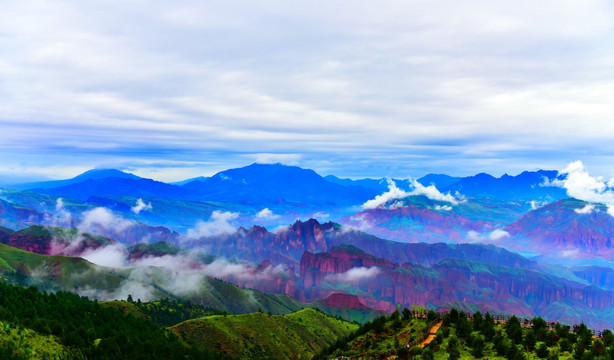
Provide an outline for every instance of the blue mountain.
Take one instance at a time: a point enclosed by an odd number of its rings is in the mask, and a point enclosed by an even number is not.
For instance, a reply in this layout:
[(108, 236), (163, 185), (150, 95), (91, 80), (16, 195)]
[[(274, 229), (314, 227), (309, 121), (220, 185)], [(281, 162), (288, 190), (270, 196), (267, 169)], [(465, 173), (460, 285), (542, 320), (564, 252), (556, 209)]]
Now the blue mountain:
[(78, 183), (89, 180), (100, 180), (110, 178), (135, 179), (142, 179), (134, 174), (127, 173), (114, 169), (92, 169), (70, 179), (49, 181), (17, 184), (9, 187), (17, 190), (48, 189), (62, 187)]
[(455, 177), (443, 174), (428, 174), (416, 180), (420, 183), (425, 186), (434, 185), (439, 189), (447, 187), (457, 182), (462, 178), (458, 177)]
[(475, 197), (488, 197), (505, 200), (545, 200), (550, 202), (562, 199), (567, 198), (565, 190), (561, 188), (549, 186), (543, 186), (546, 180), (553, 180), (557, 178), (559, 172), (555, 171), (538, 170), (533, 172), (526, 171), (516, 176), (511, 176), (506, 174), (498, 178), (485, 173), (481, 173), (474, 176), (464, 177), (450, 185), (440, 188), (441, 192), (447, 192), (454, 193), (457, 191), (463, 195)]
[(340, 178), (333, 175), (328, 175), (323, 178), (330, 182), (345, 186), (361, 186), (361, 187), (374, 190), (380, 193), (388, 191), (388, 184), (385, 178), (379, 179), (375, 179), (367, 178), (354, 180), (347, 178)]
[(178, 186), (168, 184), (150, 179), (138, 178), (127, 178), (109, 177), (111, 178), (94, 179), (90, 179), (64, 186), (45, 189), (33, 189), (35, 191), (52, 195), (68, 197), (86, 202), (91, 197), (121, 197), (125, 196), (137, 198), (157, 198), (177, 200), (187, 200), (195, 198), (189, 191)]
[(354, 185), (346, 186), (330, 182), (325, 179), (312, 170), (278, 164), (255, 164), (245, 167), (223, 171), (203, 181), (193, 181), (181, 187), (196, 194), (203, 200), (211, 200), (233, 202), (262, 203), (283, 201), (303, 204), (320, 205), (358, 205), (372, 198), (381, 192), (376, 190)]

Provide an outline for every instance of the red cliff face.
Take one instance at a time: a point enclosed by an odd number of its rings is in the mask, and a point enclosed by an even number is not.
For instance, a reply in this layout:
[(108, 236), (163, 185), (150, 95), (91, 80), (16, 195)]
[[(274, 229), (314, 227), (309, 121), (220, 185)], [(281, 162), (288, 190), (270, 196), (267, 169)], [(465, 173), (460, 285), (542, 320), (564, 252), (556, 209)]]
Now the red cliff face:
[(27, 251), (47, 255), (51, 254), (51, 237), (35, 237), (27, 235), (17, 234), (12, 234), (3, 242), (8, 245)]
[(329, 247), (329, 244), (326, 239), (324, 233), (334, 228), (332, 222), (321, 224), (316, 219), (311, 219), (306, 222), (296, 221), (288, 230), (279, 232), (275, 235), (274, 244), (275, 245), (286, 251), (295, 251), (295, 250), (316, 252), (314, 251), (327, 251)]
[(362, 301), (358, 296), (341, 293), (333, 293), (321, 301), (326, 306), (334, 308), (362, 309), (369, 309)]
[[(446, 260), (430, 268), (406, 264), (401, 265), (360, 252), (335, 248), (329, 252), (314, 254), (306, 252), (301, 260), (300, 271), (304, 290), (302, 294), (308, 300), (324, 297), (335, 291), (343, 290), (361, 294), (361, 301), (367, 305), (381, 309), (393, 309), (398, 303), (402, 306), (421, 305), (443, 305), (449, 303), (481, 304), (495, 310), (527, 315), (535, 315), (547, 310), (551, 305), (560, 303), (575, 304), (588, 309), (605, 309), (614, 305), (614, 293), (589, 286), (554, 278), (531, 270), (498, 266), (459, 260)], [(347, 281), (333, 275), (346, 273), (349, 269), (359, 267), (367, 268), (375, 265), (378, 270), (376, 276)]]
[(302, 277), (311, 269), (317, 269), (318, 272), (325, 274), (336, 274), (345, 272), (355, 267), (364, 267), (369, 268), (374, 266), (388, 268), (397, 268), (399, 265), (388, 260), (367, 254), (356, 248), (344, 247), (334, 247), (330, 252), (324, 253), (313, 254), (307, 251), (303, 254), (300, 265), (300, 273)]

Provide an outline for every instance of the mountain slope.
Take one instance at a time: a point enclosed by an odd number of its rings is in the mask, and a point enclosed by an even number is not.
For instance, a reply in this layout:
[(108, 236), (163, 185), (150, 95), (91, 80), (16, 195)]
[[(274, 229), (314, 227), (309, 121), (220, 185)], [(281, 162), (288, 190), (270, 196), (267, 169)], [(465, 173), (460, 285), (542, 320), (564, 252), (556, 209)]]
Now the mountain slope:
[(482, 173), (473, 176), (465, 177), (450, 185), (439, 189), (444, 192), (456, 193), (457, 191), (465, 196), (480, 197), (489, 197), (507, 200), (542, 200), (553, 201), (565, 198), (566, 194), (565, 190), (557, 187), (541, 186), (547, 180), (554, 180), (558, 175), (558, 171), (553, 171), (539, 170), (534, 172), (526, 171), (516, 176), (512, 176), (505, 174), (498, 179), (488, 174)]
[(284, 359), (307, 358), (317, 355), (323, 348), (335, 342), (338, 338), (346, 336), (352, 331), (358, 328), (357, 325), (338, 320), (327, 316), (322, 313), (312, 309), (305, 309), (288, 315), (269, 315), (258, 313), (230, 316), (216, 315), (187, 321), (172, 327), (186, 343), (197, 348), (220, 350), (235, 357), (250, 359), (267, 358)]
[(0, 242), (28, 251), (46, 255), (55, 255), (60, 254), (73, 256), (82, 254), (85, 250), (93, 250), (116, 243), (112, 240), (104, 237), (82, 232), (76, 229), (68, 229), (50, 226), (48, 227), (34, 225), (27, 228), (11, 233), (7, 236), (0, 236)]
[(181, 187), (196, 193), (204, 200), (211, 200), (231, 202), (266, 203), (285, 201), (302, 204), (335, 206), (340, 205), (355, 205), (360, 204), (375, 196), (379, 192), (358, 186), (343, 186), (326, 180), (312, 170), (278, 164), (253, 164), (246, 167), (223, 171), (203, 181), (193, 181)]
[(46, 189), (66, 186), (81, 182), (88, 180), (100, 180), (110, 178), (115, 178), (132, 179), (137, 180), (142, 178), (132, 174), (123, 172), (115, 169), (92, 169), (72, 178), (63, 180), (47, 181), (41, 182), (17, 184), (10, 187), (17, 190), (36, 189)]
[(499, 245), (513, 249), (537, 252), (546, 256), (559, 257), (563, 260), (586, 259), (597, 257), (608, 260), (614, 260), (614, 218), (608, 214), (605, 205), (590, 204), (580, 200), (572, 199), (564, 199), (541, 207), (526, 214), (505, 229), (512, 235)]
[(243, 228), (234, 233), (200, 239), (185, 246), (208, 246), (212, 255), (245, 260), (258, 263), (268, 260), (276, 264), (281, 263), (292, 266), (297, 266), (304, 252), (326, 252), (335, 246), (344, 244), (353, 245), (372, 255), (400, 263), (408, 262), (429, 266), (447, 258), (456, 257), (464, 259), (515, 267), (519, 266), (532, 267), (533, 262), (519, 255), (491, 245), (471, 244), (450, 244), (404, 243), (386, 240), (363, 232), (344, 227), (332, 222), (321, 223), (314, 219), (303, 222), (299, 220), (289, 227), (280, 229), (274, 233), (263, 227), (255, 226), (248, 230)]
[[(300, 270), (304, 294), (307, 299), (323, 297), (332, 292), (344, 292), (358, 296), (363, 304), (392, 312), (398, 304), (407, 308), (413, 304), (438, 307), (453, 303), (462, 303), (480, 306), (494, 312), (505, 312), (534, 316), (548, 314), (549, 319), (589, 323), (596, 327), (612, 326), (612, 321), (608, 317), (614, 304), (614, 292), (560, 278), (534, 270), (496, 265), (451, 258), (441, 261), (429, 268), (408, 263), (400, 264), (374, 257), (354, 248), (342, 247), (323, 253), (305, 253), (301, 261)], [(573, 306), (582, 316), (578, 318), (564, 308)]]
[(79, 257), (69, 257), (58, 255), (51, 256), (32, 253), (0, 243), (0, 279), (15, 284), (26, 286), (37, 286), (40, 290), (55, 291), (61, 290), (75, 292), (82, 295), (101, 300), (126, 299), (128, 295), (147, 301), (168, 297), (178, 299), (182, 299), (231, 313), (241, 313), (254, 312), (260, 309), (280, 314), (285, 314), (301, 309), (305, 305), (284, 295), (268, 294), (249, 289), (242, 289), (232, 284), (207, 276), (196, 271), (187, 271), (181, 272), (158, 267), (125, 268), (121, 269), (99, 266)]
[(39, 192), (57, 196), (62, 196), (77, 199), (81, 201), (86, 201), (91, 197), (116, 197), (129, 196), (137, 198), (146, 198), (150, 197), (168, 199), (194, 199), (193, 194), (181, 187), (164, 183), (149, 179), (137, 178), (123, 178), (111, 177), (113, 178), (95, 179), (89, 179), (63, 186), (35, 190)]

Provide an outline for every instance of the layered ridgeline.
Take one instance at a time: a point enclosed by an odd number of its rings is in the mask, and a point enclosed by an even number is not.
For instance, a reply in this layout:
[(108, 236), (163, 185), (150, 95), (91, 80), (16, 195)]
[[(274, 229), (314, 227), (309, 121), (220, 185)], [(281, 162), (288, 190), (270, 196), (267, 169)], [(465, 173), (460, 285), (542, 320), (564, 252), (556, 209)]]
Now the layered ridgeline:
[[(344, 230), (336, 224), (312, 221), (296, 223), (287, 229), (272, 234), (263, 228), (241, 229), (234, 234), (203, 239), (191, 245), (209, 249), (206, 256), (196, 250), (188, 251), (167, 243), (139, 244), (118, 252), (114, 244), (85, 254), (86, 258), (99, 261), (106, 254), (125, 257), (120, 268), (100, 267), (82, 259), (57, 256), (44, 256), (22, 252), (22, 258), (16, 260), (17, 249), (5, 247), (8, 267), (7, 277), (23, 283), (66, 289), (102, 299), (124, 298), (130, 293), (144, 300), (152, 300), (167, 296), (187, 300), (233, 313), (261, 310), (284, 314), (301, 308), (299, 302), (325, 305), (329, 313), (342, 315), (349, 319), (365, 320), (377, 309), (390, 312), (398, 305), (407, 306), (414, 304), (436, 307), (462, 302), (496, 312), (514, 313), (529, 316), (539, 315), (572, 323), (583, 321), (595, 327), (611, 327), (611, 309), (614, 302), (614, 294), (598, 268), (550, 269), (516, 254), (491, 245), (467, 244), (411, 244), (386, 241), (360, 232)], [(210, 255), (235, 257), (230, 260)], [(237, 286), (257, 290), (242, 290)], [(59, 233), (71, 232), (51, 229)], [(31, 247), (26, 240), (23, 247)]]
[[(155, 226), (166, 226), (183, 233), (204, 217), (210, 217), (216, 211), (237, 213), (236, 222), (247, 227), (255, 223), (268, 225), (283, 224), (298, 218), (314, 217), (342, 219), (345, 215), (348, 224), (372, 227), (371, 232), (392, 240), (449, 241), (465, 241), (467, 231), (485, 231), (510, 224), (537, 204), (548, 203), (565, 197), (565, 191), (559, 187), (542, 186), (557, 177), (557, 173), (550, 171), (525, 172), (517, 176), (504, 176), (497, 178), (484, 174), (462, 178), (431, 174), (416, 180), (361, 179), (356, 181), (329, 176), (325, 178), (311, 170), (277, 164), (254, 164), (245, 167), (223, 171), (211, 177), (201, 177), (172, 184), (163, 183), (115, 170), (92, 170), (71, 179), (56, 181), (15, 185), (13, 190), (3, 189), (0, 198), (34, 212), (27, 217), (11, 209), (13, 219), (3, 225), (21, 229), (29, 221), (53, 225), (61, 210), (67, 210), (73, 216), (75, 225), (84, 217), (83, 213), (102, 206), (126, 217)], [(356, 215), (356, 210), (383, 193), (389, 193), (390, 181), (409, 195), (408, 199), (396, 199), (387, 205), (366, 208)], [(436, 193), (457, 196), (462, 201), (453, 205), (441, 198), (423, 195)], [(63, 199), (64, 209), (58, 209), (57, 199)], [(437, 216), (455, 214), (452, 219)], [(442, 230), (437, 230), (437, 222), (442, 222)], [(114, 237), (110, 233), (98, 234)], [(385, 212), (381, 209), (398, 210)]]

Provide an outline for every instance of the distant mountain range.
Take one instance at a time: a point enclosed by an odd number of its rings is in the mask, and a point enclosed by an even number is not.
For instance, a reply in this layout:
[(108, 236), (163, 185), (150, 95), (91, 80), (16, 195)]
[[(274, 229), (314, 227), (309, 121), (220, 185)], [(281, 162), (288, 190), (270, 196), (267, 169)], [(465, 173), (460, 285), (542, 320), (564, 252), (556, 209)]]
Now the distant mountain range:
[[(375, 310), (392, 311), (396, 304), (442, 306), (463, 301), (498, 311), (546, 315), (554, 319), (585, 319), (601, 325), (614, 304), (614, 284), (610, 279), (614, 265), (614, 220), (605, 205), (568, 198), (565, 189), (549, 185), (563, 178), (558, 172), (542, 170), (498, 177), (485, 174), (463, 177), (432, 173), (418, 179), (343, 179), (331, 175), (323, 177), (311, 170), (277, 164), (256, 164), (220, 172), (210, 177), (200, 177), (170, 184), (111, 169), (90, 170), (72, 179), (24, 184), (0, 191), (0, 267), (5, 277), (16, 283), (40, 285), (45, 289), (68, 289), (104, 299), (134, 291), (149, 299), (169, 296), (237, 312), (255, 310), (256, 305), (289, 313), (312, 301), (330, 312), (367, 319)], [(79, 259), (79, 255), (104, 264), (118, 256), (117, 268), (107, 268)], [(231, 294), (241, 299), (234, 303), (224, 303)], [(83, 279), (69, 276), (76, 272), (88, 273)], [(250, 296), (258, 297), (257, 305), (247, 304)], [(199, 283), (188, 291), (178, 285)], [(210, 285), (217, 290), (210, 294), (202, 289)], [(252, 288), (254, 292), (242, 292), (239, 288)], [(378, 279), (366, 279), (375, 272)]]

